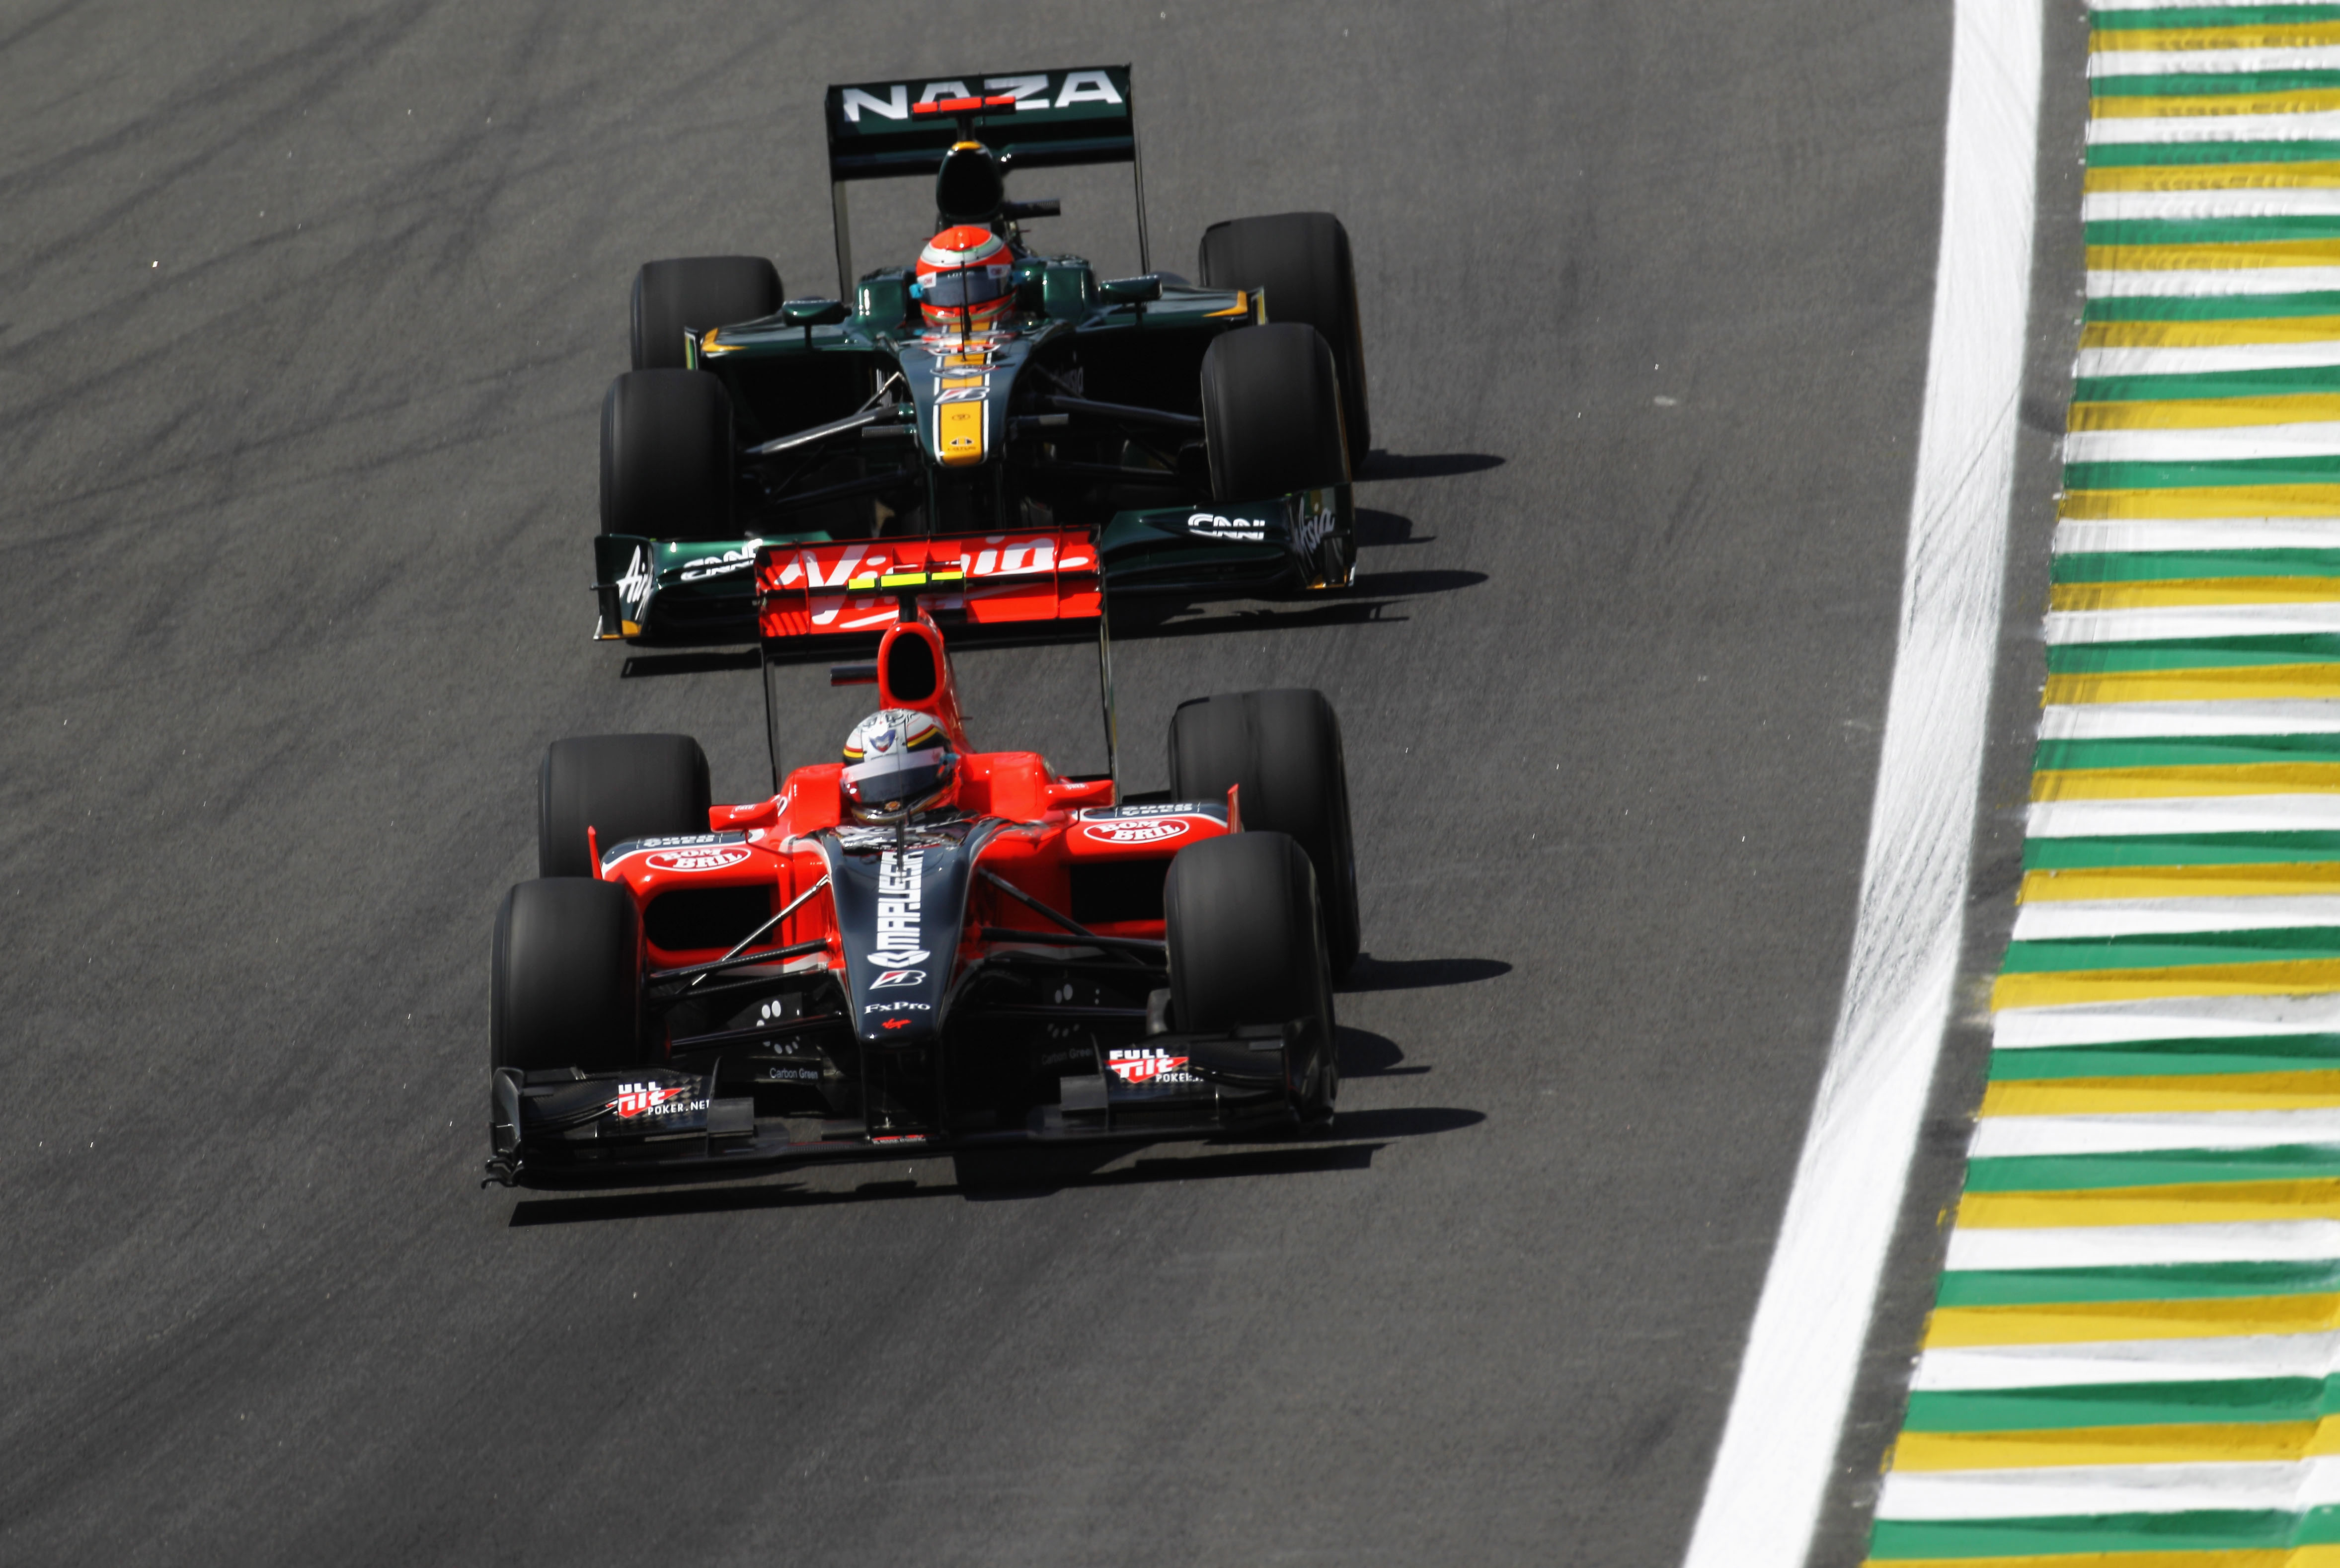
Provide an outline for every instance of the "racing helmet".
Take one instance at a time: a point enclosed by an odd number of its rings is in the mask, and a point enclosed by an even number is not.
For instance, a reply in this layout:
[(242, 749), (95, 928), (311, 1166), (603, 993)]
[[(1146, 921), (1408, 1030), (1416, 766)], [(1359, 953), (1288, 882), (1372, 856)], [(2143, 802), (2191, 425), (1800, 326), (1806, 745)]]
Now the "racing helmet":
[(840, 786), (852, 816), (864, 822), (896, 822), (926, 807), (949, 789), (957, 776), (958, 761), (937, 720), (923, 711), (887, 708), (868, 717), (856, 725), (844, 745)]
[(932, 326), (978, 329), (990, 326), (1006, 313), (1013, 294), (1014, 255), (1006, 242), (988, 228), (976, 224), (959, 224), (944, 229), (924, 248), (917, 262), (911, 293), (919, 300), (925, 321)]

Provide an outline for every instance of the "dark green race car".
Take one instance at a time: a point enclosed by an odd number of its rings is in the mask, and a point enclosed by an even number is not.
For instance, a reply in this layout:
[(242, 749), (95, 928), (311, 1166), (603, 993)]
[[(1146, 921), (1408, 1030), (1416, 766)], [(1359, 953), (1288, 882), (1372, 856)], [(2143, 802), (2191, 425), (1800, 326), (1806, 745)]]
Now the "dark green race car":
[[(596, 581), (600, 637), (654, 647), (754, 641), (753, 563), (758, 544), (1087, 528), (1095, 530), (1109, 591), (1247, 596), (1345, 588), (1355, 571), (1352, 464), (1369, 450), (1366, 382), (1349, 238), (1332, 214), (1303, 212), (1218, 223), (1202, 236), (1197, 284), (1156, 273), (1102, 281), (1083, 259), (1033, 251), (1022, 225), (1056, 213), (1056, 202), (1007, 200), (1007, 173), (1078, 164), (1132, 164), (1142, 266), (1148, 266), (1142, 178), (1125, 65), (830, 87), (826, 110), (841, 298), (787, 298), (776, 268), (759, 257), (701, 257), (649, 263), (633, 285), (631, 371), (614, 381), (604, 402)], [(851, 181), (931, 175), (940, 230), (977, 233), (991, 267), (894, 267), (853, 273), (846, 196)], [(979, 310), (967, 303), (981, 271), (998, 293)]]

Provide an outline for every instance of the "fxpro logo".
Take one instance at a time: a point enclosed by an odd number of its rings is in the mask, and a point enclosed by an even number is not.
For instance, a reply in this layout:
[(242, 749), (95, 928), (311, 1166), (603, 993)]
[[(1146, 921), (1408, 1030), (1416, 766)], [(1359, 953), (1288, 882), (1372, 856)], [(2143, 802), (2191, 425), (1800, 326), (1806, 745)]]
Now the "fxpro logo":
[(880, 856), (876, 940), (868, 958), (884, 968), (900, 968), (924, 963), (930, 956), (921, 944), (923, 851), (912, 850), (906, 855), (888, 851)]

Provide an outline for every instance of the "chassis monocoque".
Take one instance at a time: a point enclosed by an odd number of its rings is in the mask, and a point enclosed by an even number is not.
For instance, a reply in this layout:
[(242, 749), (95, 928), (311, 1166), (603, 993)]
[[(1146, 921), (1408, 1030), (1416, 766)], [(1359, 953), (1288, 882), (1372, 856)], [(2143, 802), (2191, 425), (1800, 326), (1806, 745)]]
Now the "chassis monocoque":
[[(1352, 464), (1370, 441), (1363, 352), (1348, 236), (1330, 213), (1294, 213), (1218, 223), (1201, 240), (1198, 285), (1157, 273), (1103, 281), (1083, 258), (1035, 252), (1023, 229), (1058, 203), (1006, 199), (1007, 171), (1138, 159), (1127, 67), (1113, 67), (830, 87), (827, 113), (839, 275), (838, 298), (786, 298), (777, 269), (759, 257), (697, 257), (648, 263), (634, 283), (632, 366), (604, 400), (597, 636), (652, 647), (749, 642), (756, 634), (749, 563), (758, 546), (1033, 528), (1091, 529), (1114, 590), (1281, 594), (1347, 586), (1355, 570)], [(857, 180), (932, 174), (939, 223), (988, 225), (1015, 253), (1013, 307), (984, 331), (931, 327), (921, 316), (907, 266), (853, 273), (845, 193)], [(1136, 182), (1141, 257), (1145, 250), (1142, 179)]]
[[(768, 800), (710, 805), (704, 755), (684, 736), (610, 736), (555, 743), (543, 766), (539, 878), (513, 888), (499, 915), (494, 941), (490, 1178), (524, 1186), (630, 1184), (791, 1164), (1078, 1142), (1146, 1140), (1326, 1126), (1338, 1087), (1331, 980), (1357, 953), (1356, 888), (1339, 725), (1316, 691), (1260, 691), (1189, 701), (1173, 717), (1170, 799), (1120, 799), (1114, 778), (1059, 776), (1036, 752), (975, 750), (967, 739), (941, 626), (917, 596), (948, 600), (957, 625), (994, 613), (1076, 621), (1096, 614), (1095, 561), (1071, 538), (1023, 582), (967, 588), (952, 568), (897, 570), (875, 663), (838, 666), (833, 680), (875, 682), (880, 705), (930, 714), (961, 759), (955, 795), (912, 819), (861, 826), (844, 810), (837, 764), (796, 769)], [(769, 546), (758, 553), (773, 641), (815, 636), (804, 594), (779, 587), (805, 551)], [(968, 558), (980, 541), (921, 541), (935, 560)]]

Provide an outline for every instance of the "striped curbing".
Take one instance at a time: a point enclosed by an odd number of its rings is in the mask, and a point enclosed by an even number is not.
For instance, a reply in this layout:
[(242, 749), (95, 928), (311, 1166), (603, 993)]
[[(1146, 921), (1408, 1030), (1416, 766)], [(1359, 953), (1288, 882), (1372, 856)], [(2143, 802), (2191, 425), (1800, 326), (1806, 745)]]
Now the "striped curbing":
[(1994, 1051), (1947, 1262), (1877, 1509), (1869, 1562), (1928, 1568), (2340, 1568), (2340, 6), (2100, 0), (2093, 6), (2083, 210), (2088, 291), (2064, 455), (2066, 484), (2044, 621), (2048, 669), (2017, 922), (1994, 993)]

